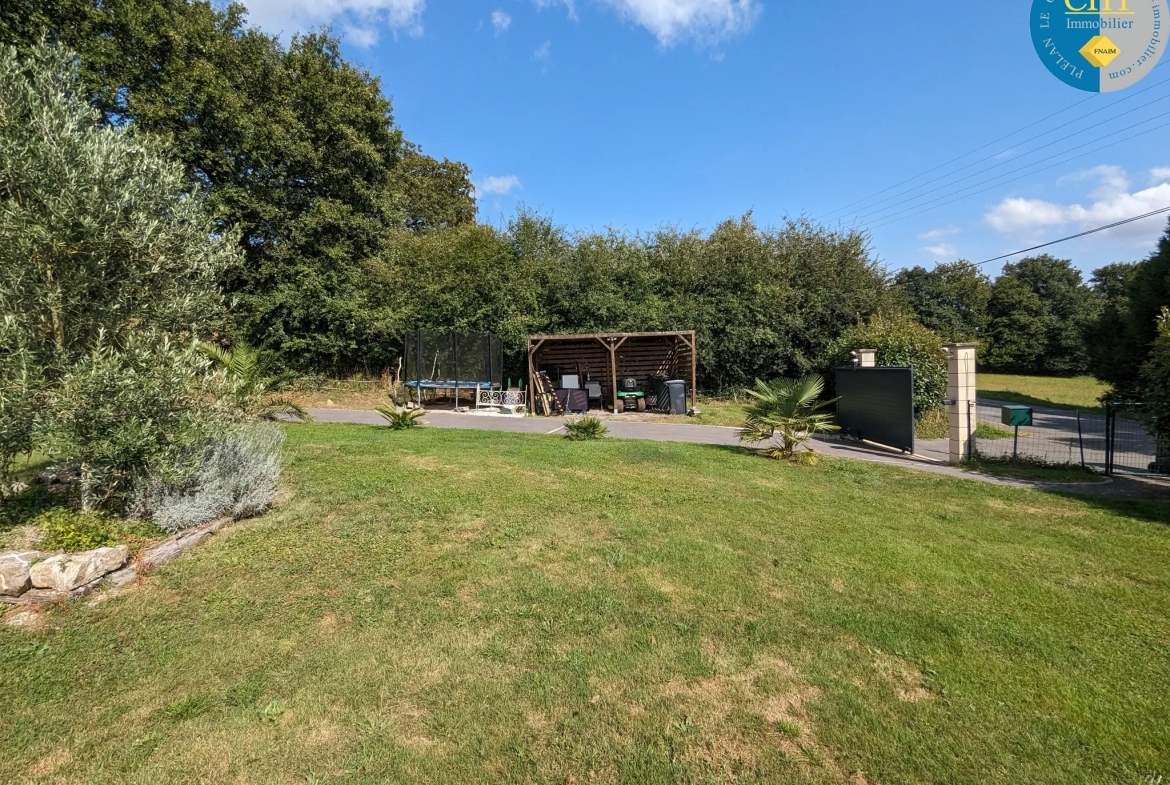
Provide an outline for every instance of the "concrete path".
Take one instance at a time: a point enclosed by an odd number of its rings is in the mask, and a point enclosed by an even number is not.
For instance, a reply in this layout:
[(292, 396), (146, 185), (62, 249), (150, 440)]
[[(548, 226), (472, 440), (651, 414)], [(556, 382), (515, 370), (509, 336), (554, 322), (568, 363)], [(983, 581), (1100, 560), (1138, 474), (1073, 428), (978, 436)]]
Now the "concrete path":
[[(1170, 499), (1170, 483), (1136, 478), (1119, 478), (1099, 483), (1052, 483), (1017, 480), (967, 472), (922, 455), (913, 456), (867, 443), (817, 439), (815, 449), (828, 456), (900, 466), (908, 469), (997, 485), (1058, 492), (1140, 498)], [(605, 420), (613, 437), (737, 447), (742, 446), (736, 428), (718, 426)], [(430, 427), (537, 434), (563, 433), (563, 419), (536, 417), (515, 418), (483, 416), (432, 411), (426, 414), (425, 421)], [(375, 412), (366, 410), (322, 409), (308, 409), (317, 422), (385, 425), (385, 420)], [(921, 443), (933, 454), (946, 455), (946, 439)]]

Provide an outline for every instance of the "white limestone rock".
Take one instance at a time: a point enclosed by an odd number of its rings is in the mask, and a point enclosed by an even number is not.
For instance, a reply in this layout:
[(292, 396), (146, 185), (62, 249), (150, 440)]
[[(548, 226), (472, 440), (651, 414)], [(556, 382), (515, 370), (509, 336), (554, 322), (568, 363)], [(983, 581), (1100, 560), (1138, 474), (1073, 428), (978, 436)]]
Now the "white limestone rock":
[(59, 592), (69, 592), (78, 587), (86, 585), (123, 566), (128, 559), (129, 551), (127, 546), (121, 545), (114, 547), (107, 547), (85, 552), (55, 556), (34, 564), (30, 572), (32, 587), (40, 589), (53, 589)]
[(36, 560), (41, 558), (45, 555), (37, 551), (19, 551), (0, 554), (0, 595), (7, 596), (19, 596), (31, 588), (31, 568)]

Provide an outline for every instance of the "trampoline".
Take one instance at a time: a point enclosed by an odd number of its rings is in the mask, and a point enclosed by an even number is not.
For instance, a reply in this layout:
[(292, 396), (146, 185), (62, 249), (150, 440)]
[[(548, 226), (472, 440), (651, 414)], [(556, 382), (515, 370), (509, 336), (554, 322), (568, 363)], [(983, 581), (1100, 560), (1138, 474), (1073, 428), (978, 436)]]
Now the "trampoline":
[(408, 332), (404, 339), (403, 355), (405, 359), (403, 383), (406, 388), (413, 391), (417, 403), (424, 404), (424, 394), (429, 393), (433, 401), (443, 393), (451, 394), (458, 408), (461, 393), (468, 393), (473, 399), (478, 389), (499, 390), (503, 385), (503, 346), (499, 337), (491, 333), (476, 333), (466, 334), (455, 331), (434, 331), (419, 329)]

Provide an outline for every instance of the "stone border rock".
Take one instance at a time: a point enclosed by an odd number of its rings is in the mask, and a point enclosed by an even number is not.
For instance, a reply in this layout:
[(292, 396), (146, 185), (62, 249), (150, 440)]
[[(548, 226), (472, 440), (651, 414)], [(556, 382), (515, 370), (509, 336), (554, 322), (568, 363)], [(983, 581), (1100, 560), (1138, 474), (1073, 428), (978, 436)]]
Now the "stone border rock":
[(17, 561), (24, 563), (30, 573), (18, 594), (0, 594), (0, 603), (15, 606), (5, 617), (5, 623), (22, 626), (24, 614), (17, 613), (21, 606), (35, 606), (86, 595), (103, 586), (123, 587), (148, 569), (172, 560), (232, 522), (232, 518), (221, 518), (183, 531), (145, 548), (127, 565), (128, 549), (125, 545), (80, 553), (54, 555), (28, 552), (0, 553), (0, 562), (16, 565)]

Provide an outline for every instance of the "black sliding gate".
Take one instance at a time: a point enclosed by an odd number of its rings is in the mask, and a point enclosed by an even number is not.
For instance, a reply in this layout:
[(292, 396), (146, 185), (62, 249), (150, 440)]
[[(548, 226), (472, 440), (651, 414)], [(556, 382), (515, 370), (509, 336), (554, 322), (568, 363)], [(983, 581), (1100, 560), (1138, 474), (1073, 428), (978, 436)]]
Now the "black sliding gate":
[(836, 369), (837, 423), (846, 435), (914, 453), (915, 416), (913, 400), (914, 380), (912, 367), (845, 367)]

